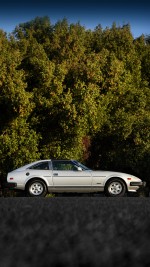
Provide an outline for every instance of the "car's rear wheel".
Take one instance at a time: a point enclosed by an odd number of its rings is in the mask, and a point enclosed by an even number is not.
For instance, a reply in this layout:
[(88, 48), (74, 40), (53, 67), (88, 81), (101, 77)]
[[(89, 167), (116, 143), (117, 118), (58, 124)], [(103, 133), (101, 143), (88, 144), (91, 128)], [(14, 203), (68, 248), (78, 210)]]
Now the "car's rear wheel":
[(113, 179), (112, 179), (109, 181), (107, 183), (105, 187), (105, 192), (107, 196), (116, 197), (120, 196), (124, 196), (126, 192), (126, 187), (125, 183), (122, 180), (115, 178)]
[(29, 196), (38, 197), (42, 197), (46, 196), (47, 192), (47, 188), (45, 183), (41, 180), (40, 179), (37, 179), (30, 181), (27, 186), (26, 189), (27, 195)]

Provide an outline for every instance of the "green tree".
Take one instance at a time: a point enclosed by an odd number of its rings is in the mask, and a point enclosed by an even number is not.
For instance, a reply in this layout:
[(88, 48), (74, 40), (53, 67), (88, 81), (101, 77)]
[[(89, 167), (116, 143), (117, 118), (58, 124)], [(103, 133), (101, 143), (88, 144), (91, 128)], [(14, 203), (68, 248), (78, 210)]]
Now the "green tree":
[(150, 44), (148, 36), (146, 39), (144, 35), (142, 35), (142, 36), (136, 39), (135, 41), (135, 45), (138, 56), (140, 58), (141, 62), (141, 69), (142, 79), (148, 82), (149, 87), (150, 85), (150, 72), (149, 68), (150, 60)]
[[(19, 69), (22, 57), (19, 51), (13, 47), (12, 43), (7, 39), (5, 35), (1, 32), (0, 41), (0, 49), (1, 53), (0, 62), (0, 70), (1, 68), (0, 77), (0, 138), (0, 154), (1, 158), (0, 167), (2, 173), (6, 173), (8, 171), (9, 167), (13, 168), (18, 166), (18, 164), (22, 164), (26, 161), (31, 160), (31, 158), (36, 158), (38, 154), (36, 156), (38, 141), (36, 137), (35, 139), (36, 134), (32, 129), (31, 131), (27, 121), (29, 116), (33, 108), (32, 99), (32, 94), (26, 91), (26, 84), (24, 78), (24, 71)], [(28, 144), (30, 143), (30, 152), (29, 149), (29, 145), (28, 145), (28, 149), (25, 144)], [(25, 147), (28, 151), (29, 152), (25, 152)], [(33, 145), (31, 142), (32, 139)]]
[[(103, 93), (105, 101), (107, 104), (107, 121), (99, 132), (94, 136), (91, 151), (91, 156), (89, 160), (95, 167), (108, 168), (125, 171), (129, 170), (140, 175), (142, 172), (142, 162), (144, 161), (150, 150), (149, 134), (150, 120), (150, 112), (149, 108), (150, 92), (145, 81), (142, 80), (141, 67), (140, 69), (141, 64), (140, 60), (136, 60), (137, 64), (135, 68), (136, 72), (132, 69), (128, 68), (126, 60), (119, 60), (115, 54), (110, 52), (107, 57), (107, 60), (102, 72), (105, 78), (102, 84), (102, 88), (101, 92)], [(136, 57), (137, 57), (135, 51), (131, 60), (135, 61)], [(145, 179), (147, 176), (147, 170), (143, 171)], [(147, 169), (148, 167), (149, 158), (147, 158)]]
[[(85, 38), (87, 38), (87, 34), (85, 33), (85, 29), (78, 24), (74, 25), (69, 25), (66, 19), (59, 22), (53, 27), (53, 31), (50, 35), (51, 45), (46, 49), (33, 32), (32, 22), (28, 24), (27, 30), (24, 25), (24, 32), (28, 31), (28, 35), (21, 36), (20, 43), (24, 45), (25, 49), (21, 48), (24, 54), (21, 66), (25, 73), (27, 88), (26, 90), (33, 93), (33, 99), (35, 107), (30, 117), (30, 124), (41, 135), (40, 147), (43, 157), (49, 156), (54, 157), (62, 157), (67, 156), (79, 158), (83, 153), (84, 149), (83, 144), (83, 139), (98, 128), (102, 124), (98, 120), (103, 117), (100, 113), (99, 86), (98, 85), (101, 81), (102, 77), (99, 65), (101, 61), (101, 57), (97, 56), (93, 52), (88, 57), (86, 54)], [(34, 28), (40, 33), (41, 27), (35, 27), (36, 20), (34, 22)]]
[(37, 158), (74, 158), (87, 161), (92, 167), (101, 167), (122, 170), (130, 169), (143, 175), (148, 178), (149, 166), (149, 122), (150, 115), (149, 104), (149, 41), (145, 41), (144, 35), (134, 41), (129, 24), (118, 28), (115, 23), (109, 28), (103, 29), (99, 24), (94, 31), (87, 30), (78, 23), (70, 25), (66, 19), (61, 20), (52, 26), (48, 17), (37, 18), (28, 22), (20, 24), (8, 40), (4, 32), (0, 32), (0, 47), (1, 51), (0, 66), (1, 70), (0, 79), (0, 110), (1, 114), (0, 139), (0, 154), (3, 159), (0, 166), (4, 169), (9, 159), (10, 166), (14, 167)]

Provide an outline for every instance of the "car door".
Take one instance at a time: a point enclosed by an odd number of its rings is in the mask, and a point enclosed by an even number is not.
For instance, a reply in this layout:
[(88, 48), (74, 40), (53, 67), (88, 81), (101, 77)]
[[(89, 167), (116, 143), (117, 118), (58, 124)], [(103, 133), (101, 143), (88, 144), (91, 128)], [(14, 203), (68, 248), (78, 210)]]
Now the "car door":
[(91, 171), (89, 170), (81, 170), (83, 169), (77, 167), (72, 161), (66, 160), (65, 161), (61, 160), (54, 160), (52, 161), (53, 169), (52, 175), (53, 177), (53, 184), (55, 189), (59, 192), (87, 192), (91, 191), (92, 181)]

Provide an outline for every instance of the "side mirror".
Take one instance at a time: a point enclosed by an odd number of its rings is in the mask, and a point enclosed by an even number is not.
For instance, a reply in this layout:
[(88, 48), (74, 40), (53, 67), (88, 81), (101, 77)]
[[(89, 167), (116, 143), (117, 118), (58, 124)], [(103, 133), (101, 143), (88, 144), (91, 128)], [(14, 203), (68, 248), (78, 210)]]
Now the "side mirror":
[(77, 167), (78, 172), (79, 171), (82, 171), (82, 168), (81, 167)]

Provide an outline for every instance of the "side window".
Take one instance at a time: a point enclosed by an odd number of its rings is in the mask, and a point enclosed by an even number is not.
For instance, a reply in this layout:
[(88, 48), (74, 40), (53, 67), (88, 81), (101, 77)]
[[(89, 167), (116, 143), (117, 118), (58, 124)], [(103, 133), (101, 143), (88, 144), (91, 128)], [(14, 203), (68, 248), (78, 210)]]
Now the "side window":
[(49, 165), (48, 161), (46, 162), (41, 162), (30, 167), (29, 169), (33, 169), (42, 170), (49, 170)]
[(52, 162), (53, 166), (53, 170), (77, 170), (77, 167), (70, 161), (55, 161), (55, 160)]

